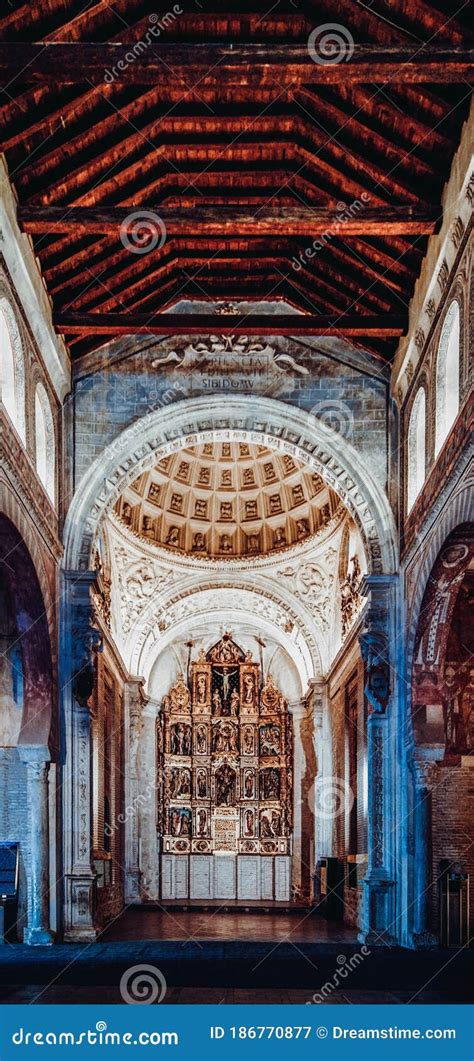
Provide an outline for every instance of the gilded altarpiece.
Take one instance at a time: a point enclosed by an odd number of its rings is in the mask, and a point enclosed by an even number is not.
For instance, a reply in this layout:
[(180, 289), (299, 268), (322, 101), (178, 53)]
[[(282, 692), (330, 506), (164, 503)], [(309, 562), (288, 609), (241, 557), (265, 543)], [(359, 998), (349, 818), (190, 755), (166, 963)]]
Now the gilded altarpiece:
[(263, 684), (260, 666), (234, 642), (230, 634), (226, 634), (207, 654), (202, 653), (190, 666), (189, 686), (181, 675), (163, 700), (161, 719), (162, 733), (162, 804), (160, 818), (163, 852), (184, 855), (243, 855), (286, 856), (291, 854), (292, 810), (292, 732), (287, 703), (269, 674)]

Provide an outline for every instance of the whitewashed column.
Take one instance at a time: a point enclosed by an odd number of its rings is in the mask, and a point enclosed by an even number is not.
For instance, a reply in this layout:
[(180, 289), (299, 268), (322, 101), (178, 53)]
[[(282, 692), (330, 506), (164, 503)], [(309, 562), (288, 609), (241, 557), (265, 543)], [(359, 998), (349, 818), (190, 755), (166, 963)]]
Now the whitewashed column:
[(27, 800), (30, 860), (27, 900), (27, 926), (24, 931), (24, 942), (30, 946), (49, 945), (53, 943), (53, 934), (50, 929), (49, 920), (49, 793), (48, 785), (49, 753), (47, 749), (41, 747), (33, 748), (19, 747), (20, 759), (25, 763), (27, 775)]
[(64, 725), (63, 808), (63, 851), (65, 875), (64, 939), (73, 942), (87, 942), (96, 939), (95, 908), (96, 875), (92, 859), (92, 762), (91, 717), (88, 702), (94, 687), (94, 653), (100, 646), (100, 635), (92, 624), (90, 590), (95, 578), (94, 572), (63, 572), (63, 586), (61, 638), (61, 655)]
[(146, 901), (151, 899), (158, 900), (160, 896), (159, 882), (160, 878), (160, 843), (157, 832), (157, 805), (161, 790), (159, 782), (161, 766), (158, 762), (157, 735), (157, 719), (161, 708), (156, 700), (146, 698), (143, 709), (141, 737), (139, 755), (139, 787), (140, 795), (138, 813), (138, 820), (140, 880), (140, 891), (142, 899)]
[(318, 789), (323, 790), (327, 780), (332, 778), (332, 764), (331, 747), (332, 737), (328, 712), (328, 686), (327, 681), (318, 680), (311, 683), (311, 698), (313, 718), (313, 740), (315, 756), (315, 769), (313, 789), (315, 797), (313, 801), (315, 838), (314, 843), (314, 873), (317, 861), (322, 857), (332, 856), (333, 851), (333, 823), (329, 815), (325, 813), (318, 813), (318, 808), (323, 802), (319, 797)]
[(311, 893), (311, 877), (314, 866), (314, 835), (313, 788), (316, 766), (313, 738), (313, 723), (311, 697), (307, 696), (300, 701), (290, 703), (288, 709), (293, 721), (294, 751), (293, 776), (293, 840), (292, 883), (293, 895), (300, 900), (309, 900)]
[(124, 828), (124, 848), (125, 864), (124, 897), (126, 903), (140, 902), (140, 876), (139, 853), (138, 816), (139, 782), (138, 763), (139, 746), (143, 720), (142, 716), (144, 703), (143, 690), (144, 679), (137, 677), (130, 677), (124, 684), (123, 696), (124, 700), (124, 721), (125, 731), (124, 754), (125, 789)]

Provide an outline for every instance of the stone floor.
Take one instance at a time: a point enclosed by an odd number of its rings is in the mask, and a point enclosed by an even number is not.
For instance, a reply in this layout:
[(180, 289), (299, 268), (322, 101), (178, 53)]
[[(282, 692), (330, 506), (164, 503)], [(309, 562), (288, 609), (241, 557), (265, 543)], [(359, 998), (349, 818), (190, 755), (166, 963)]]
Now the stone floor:
[[(250, 990), (230, 988), (224, 989), (191, 986), (186, 988), (169, 987), (163, 1000), (163, 1004), (178, 1005), (182, 1004), (211, 1005), (235, 1004), (250, 1005), (280, 1005), (285, 1004), (302, 1005), (315, 1004), (311, 991), (291, 988)], [(27, 986), (6, 986), (0, 989), (0, 1002), (7, 1004), (88, 1004), (107, 1005), (123, 1003), (118, 987), (94, 986), (47, 986), (40, 984), (31, 984)], [(472, 1000), (466, 996), (460, 997), (456, 994), (430, 990), (418, 992), (402, 991), (366, 990), (353, 991), (349, 989), (342, 991), (336, 990), (324, 997), (324, 1004), (334, 1005), (349, 1004), (357, 1005), (364, 1004), (428, 1004), (432, 1005), (468, 1003)]]
[(363, 950), (353, 930), (304, 911), (219, 910), (212, 908), (184, 910), (130, 909), (105, 931), (99, 941), (88, 944), (57, 944), (51, 947), (30, 948), (21, 944), (6, 945), (0, 949), (0, 1001), (9, 1003), (116, 1004), (123, 1002), (119, 987), (122, 976), (145, 965), (154, 967), (166, 981), (166, 1004), (285, 1003), (303, 1004), (321, 1001), (321, 988), (325, 985), (324, 1002), (329, 1004), (394, 1003), (472, 1003), (473, 971), (472, 950), (437, 950), (414, 952), (382, 944)]
[(264, 910), (251, 907), (228, 909), (217, 903), (183, 910), (181, 906), (170, 905), (165, 908), (133, 907), (126, 910), (103, 934), (103, 940), (198, 940), (295, 942), (354, 942), (357, 937), (357, 932), (340, 922), (328, 921), (301, 908), (290, 911), (270, 906)]

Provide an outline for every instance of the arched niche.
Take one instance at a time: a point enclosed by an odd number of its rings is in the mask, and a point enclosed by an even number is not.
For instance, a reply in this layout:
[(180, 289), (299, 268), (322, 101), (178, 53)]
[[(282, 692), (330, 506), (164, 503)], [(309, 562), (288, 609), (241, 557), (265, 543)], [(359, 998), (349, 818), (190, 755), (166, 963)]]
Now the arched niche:
[(56, 462), (54, 425), (50, 402), (44, 385), (39, 381), (35, 393), (35, 456), (37, 473), (53, 504), (55, 500), (55, 490)]
[(24, 355), (20, 333), (13, 308), (7, 298), (0, 296), (0, 396), (11, 421), (23, 443), (26, 443), (25, 377)]
[[(412, 705), (415, 746), (440, 760), (447, 754), (467, 754), (470, 750), (469, 741), (461, 748), (455, 730), (464, 728), (465, 700), (464, 690), (471, 684), (472, 676), (468, 658), (450, 659), (449, 645), (453, 635), (453, 619), (459, 606), (467, 578), (473, 583), (472, 567), (474, 556), (474, 523), (465, 523), (456, 528), (445, 541), (430, 573), (423, 597), (417, 624), (414, 646), (411, 699)], [(470, 636), (466, 610), (466, 637)]]
[(460, 399), (460, 309), (458, 301), (454, 298), (449, 307), (443, 325), (439, 342), (436, 361), (435, 380), (435, 456), (436, 458), (457, 416)]
[(11, 698), (13, 689), (20, 700), (17, 707), (21, 712), (21, 723), (15, 727), (13, 744), (48, 746), (54, 740), (51, 650), (45, 603), (33, 562), (24, 541), (15, 527), (4, 515), (0, 515), (0, 572), (5, 610), (4, 627), (8, 644), (8, 666), (3, 675), (4, 695)]
[(411, 509), (423, 487), (426, 475), (426, 393), (424, 387), (420, 387), (416, 395), (411, 411), (408, 428), (407, 449), (407, 513)]

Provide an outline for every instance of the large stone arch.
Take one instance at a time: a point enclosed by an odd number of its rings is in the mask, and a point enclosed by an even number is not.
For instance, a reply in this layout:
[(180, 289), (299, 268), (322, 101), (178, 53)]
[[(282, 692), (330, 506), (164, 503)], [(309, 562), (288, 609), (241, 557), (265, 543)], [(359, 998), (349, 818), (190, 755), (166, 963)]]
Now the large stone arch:
[[(459, 593), (466, 572), (474, 556), (474, 523), (461, 523), (447, 538), (430, 574), (422, 602), (415, 641), (412, 675), (412, 709), (417, 745), (434, 745), (440, 750), (445, 741), (443, 716), (446, 703), (454, 694), (445, 684), (444, 675), (448, 638)], [(426, 717), (427, 706), (431, 716)]]
[(405, 647), (407, 675), (411, 675), (415, 648), (415, 643), (423, 601), (431, 573), (446, 541), (455, 530), (462, 525), (474, 521), (474, 463), (462, 479), (449, 502), (440, 512), (433, 512), (433, 524), (425, 539), (419, 535), (410, 565), (410, 575), (406, 595), (406, 605), (408, 614), (406, 643)]
[(149, 414), (123, 431), (95, 460), (77, 487), (65, 524), (65, 567), (70, 570), (86, 570), (90, 567), (93, 542), (101, 521), (127, 484), (170, 452), (181, 447), (215, 439), (251, 441), (290, 453), (315, 470), (339, 496), (359, 527), (366, 552), (369, 574), (395, 573), (397, 562), (396, 534), (393, 516), (387, 497), (368, 471), (361, 456), (344, 438), (313, 415), (273, 399), (235, 396), (223, 402), (218, 396), (187, 399)]
[(39, 542), (31, 522), (12, 490), (9, 483), (2, 476), (1, 483), (3, 490), (2, 509), (0, 515), (4, 515), (13, 525), (24, 542), (32, 561), (40, 586), (49, 629), (53, 662), (56, 660), (56, 647), (55, 643), (56, 629), (56, 589), (53, 575), (47, 571)]
[(16, 613), (18, 640), (22, 653), (24, 678), (23, 685), (24, 703), (21, 727), (18, 743), (22, 745), (48, 747), (51, 743), (55, 744), (56, 728), (53, 710), (53, 672), (50, 639), (44, 599), (34, 563), (27, 546), (16, 527), (6, 515), (0, 514), (1, 555), (3, 573)]

